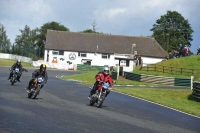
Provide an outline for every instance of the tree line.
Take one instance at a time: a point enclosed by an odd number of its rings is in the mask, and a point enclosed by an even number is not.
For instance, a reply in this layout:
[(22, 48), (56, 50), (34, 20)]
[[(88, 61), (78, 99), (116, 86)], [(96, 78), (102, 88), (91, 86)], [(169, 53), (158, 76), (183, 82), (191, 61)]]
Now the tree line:
[[(61, 24), (53, 21), (43, 24), (40, 28), (30, 29), (30, 27), (26, 25), (24, 29), (20, 29), (20, 35), (17, 35), (13, 44), (12, 45), (9, 38), (7, 37), (5, 28), (1, 23), (0, 26), (0, 52), (4, 53), (8, 53), (20, 55), (30, 57), (34, 59), (44, 58), (44, 51), (46, 39), (47, 29), (53, 30), (64, 31), (69, 31), (70, 33), (70, 29)], [(183, 16), (179, 13), (176, 11), (167, 11), (167, 14), (161, 16), (156, 22), (156, 24), (153, 24), (153, 28), (149, 30), (153, 32), (154, 33), (150, 36), (154, 38), (156, 38), (155, 39), (167, 53), (168, 53), (173, 50), (179, 50), (181, 46), (185, 45), (183, 46), (191, 47), (191, 42), (193, 39), (192, 33), (194, 32), (191, 27), (188, 20), (185, 20)], [(98, 33), (96, 27), (96, 22), (92, 23), (92, 29), (87, 29), (80, 32), (87, 33)], [(103, 34), (105, 33), (101, 33), (99, 34)]]

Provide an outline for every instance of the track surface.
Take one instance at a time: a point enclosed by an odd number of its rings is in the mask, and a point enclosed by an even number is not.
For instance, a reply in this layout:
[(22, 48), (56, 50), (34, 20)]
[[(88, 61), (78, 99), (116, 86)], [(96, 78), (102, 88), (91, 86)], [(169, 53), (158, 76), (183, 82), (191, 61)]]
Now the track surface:
[(9, 67), (0, 67), (0, 132), (3, 133), (56, 133), (79, 133), (77, 132), (86, 133), (127, 133), (200, 133), (200, 118), (192, 116), (173, 110), (139, 99), (118, 93), (112, 91), (105, 101), (102, 108), (97, 108), (94, 106), (89, 106), (89, 101), (87, 98), (89, 91), (88, 86), (81, 85), (80, 83), (73, 81), (65, 81), (55, 77), (57, 76), (75, 74), (75, 71), (53, 70), (48, 70), (49, 79), (47, 84), (42, 89), (39, 96), (34, 100), (27, 98), (27, 94), (24, 89), (28, 84), (28, 83), (31, 78), (31, 74), (35, 69), (28, 69), (28, 72), (24, 72), (21, 78), (21, 82), (17, 82), (13, 87), (7, 80), (9, 73)]

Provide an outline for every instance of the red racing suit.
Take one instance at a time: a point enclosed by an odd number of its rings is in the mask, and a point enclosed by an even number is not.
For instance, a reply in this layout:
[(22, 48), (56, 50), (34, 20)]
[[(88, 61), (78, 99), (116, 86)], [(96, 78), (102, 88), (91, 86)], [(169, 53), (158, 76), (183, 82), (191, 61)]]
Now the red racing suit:
[[(113, 86), (113, 80), (109, 74), (107, 75), (106, 75), (102, 72), (100, 72), (95, 76), (96, 80), (97, 81), (102, 81), (110, 84), (111, 86), (112, 88)], [(101, 82), (98, 84), (98, 88), (96, 89), (101, 90), (102, 88), (102, 82)]]

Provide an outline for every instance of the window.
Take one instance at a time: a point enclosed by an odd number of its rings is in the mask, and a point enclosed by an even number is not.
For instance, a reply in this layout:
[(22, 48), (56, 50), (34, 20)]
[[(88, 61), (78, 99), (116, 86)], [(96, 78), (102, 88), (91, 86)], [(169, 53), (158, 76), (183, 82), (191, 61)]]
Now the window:
[(102, 58), (105, 59), (110, 59), (110, 54), (102, 54)]
[(126, 61), (126, 66), (129, 67), (129, 60)]
[(54, 55), (58, 55), (60, 53), (57, 51), (53, 51), (52, 54)]
[(87, 54), (85, 53), (78, 52), (78, 56), (81, 57), (87, 57)]
[(64, 51), (63, 50), (59, 50), (59, 55), (64, 55)]
[(52, 54), (55, 55), (64, 55), (64, 51), (62, 50), (58, 50), (60, 51), (53, 51)]

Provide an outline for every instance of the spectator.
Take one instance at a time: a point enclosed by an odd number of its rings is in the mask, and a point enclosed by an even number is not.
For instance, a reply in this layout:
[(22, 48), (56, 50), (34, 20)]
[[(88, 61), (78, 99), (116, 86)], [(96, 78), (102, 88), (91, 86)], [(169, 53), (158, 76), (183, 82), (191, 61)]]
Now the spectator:
[(142, 63), (142, 60), (140, 54), (138, 57), (139, 65), (143, 64)]
[(197, 55), (200, 54), (200, 45), (197, 50)]
[(186, 45), (185, 47), (185, 55), (188, 56), (189, 56), (189, 49)]

